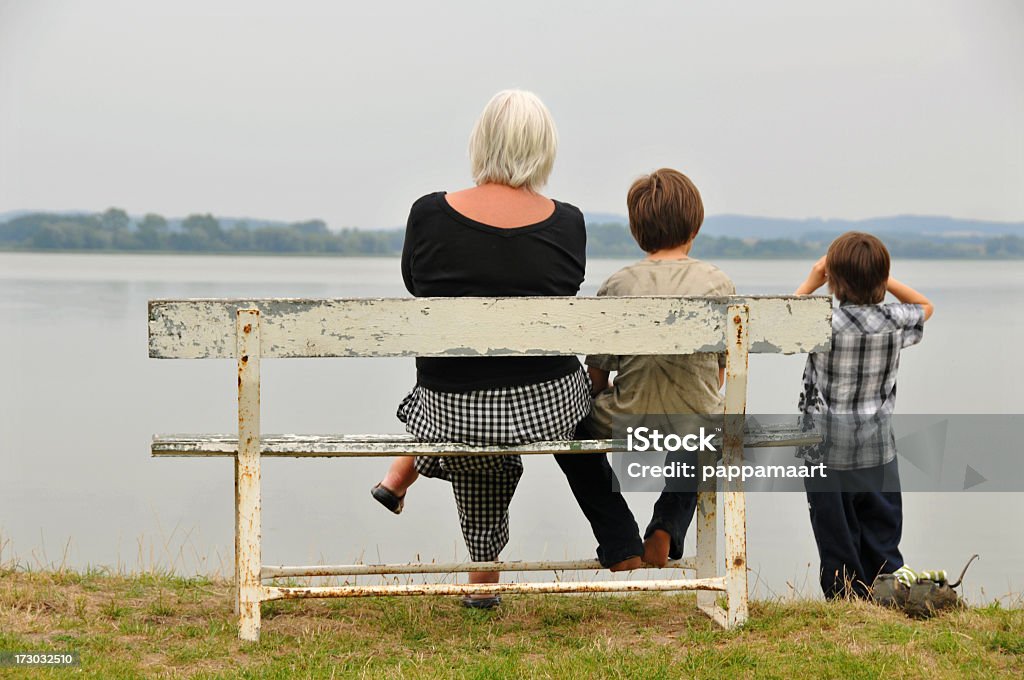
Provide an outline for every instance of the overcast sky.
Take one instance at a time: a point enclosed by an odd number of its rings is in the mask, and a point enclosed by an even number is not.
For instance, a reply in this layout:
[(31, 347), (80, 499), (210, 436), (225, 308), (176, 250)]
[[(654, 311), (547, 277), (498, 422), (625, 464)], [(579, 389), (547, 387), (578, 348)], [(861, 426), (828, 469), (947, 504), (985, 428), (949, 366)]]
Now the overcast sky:
[(907, 213), (1024, 221), (1024, 3), (1015, 1), (829, 2), (532, 2), (280, 2), (0, 0), (0, 209), (103, 209), (109, 206), (175, 216), (197, 212), (291, 220), (321, 217), (333, 227), (403, 225), (410, 202), (426, 192), (470, 185), (466, 141), (473, 122), (492, 93), (510, 86), (533, 90), (545, 100), (556, 120), (562, 143), (547, 193), (591, 211), (624, 213), (625, 190), (636, 175), (666, 165), (686, 172), (702, 190), (708, 214), (739, 213), (784, 217), (863, 217)]

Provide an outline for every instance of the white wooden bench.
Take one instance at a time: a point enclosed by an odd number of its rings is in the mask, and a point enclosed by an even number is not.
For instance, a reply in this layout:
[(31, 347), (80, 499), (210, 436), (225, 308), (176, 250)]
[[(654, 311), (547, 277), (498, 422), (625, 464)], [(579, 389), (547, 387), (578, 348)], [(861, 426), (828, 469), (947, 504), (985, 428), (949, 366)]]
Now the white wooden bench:
[[(459, 444), (418, 443), (406, 435), (262, 435), (260, 428), (260, 361), (266, 359), (305, 357), (403, 357), (534, 356), (541, 355), (726, 353), (724, 463), (739, 463), (744, 446), (784, 446), (815, 441), (814, 435), (783, 429), (743, 433), (749, 353), (788, 353), (827, 351), (830, 340), (831, 301), (824, 297), (719, 297), (555, 298), (254, 299), (152, 300), (149, 307), (149, 356), (172, 359), (235, 359), (238, 372), (238, 435), (174, 435), (153, 437), (153, 456), (224, 456), (234, 458), (236, 523), (235, 538), (235, 601), (241, 640), (259, 640), (261, 601), (291, 598), (483, 593), (535, 593), (696, 590), (700, 609), (725, 628), (742, 624), (747, 618), (747, 589), (745, 499), (740, 481), (723, 482), (726, 573), (717, 571), (716, 491), (705, 484), (698, 497), (697, 554), (669, 563), (669, 567), (696, 570), (695, 579), (487, 584), (355, 585), (297, 587), (276, 585), (275, 578), (305, 576), (601, 569), (596, 560), (435, 564), (405, 564), (272, 567), (261, 565), (261, 456), (330, 457), (417, 455), (474, 455), (608, 452), (625, 448), (621, 440), (550, 441), (512, 447), (471, 447)], [(726, 593), (728, 607), (717, 606), (717, 593)]]

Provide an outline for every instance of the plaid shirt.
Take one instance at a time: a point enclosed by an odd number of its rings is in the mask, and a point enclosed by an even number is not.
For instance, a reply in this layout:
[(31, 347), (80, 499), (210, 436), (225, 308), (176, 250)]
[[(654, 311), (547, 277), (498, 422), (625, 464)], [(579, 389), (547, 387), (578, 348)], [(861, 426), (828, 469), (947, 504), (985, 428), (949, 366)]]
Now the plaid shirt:
[(831, 350), (825, 353), (809, 354), (803, 377), (803, 388), (799, 400), (799, 410), (816, 423), (825, 440), (820, 444), (802, 449), (800, 455), (810, 462), (822, 462), (839, 470), (871, 467), (891, 462), (896, 452), (890, 417), (894, 410), (900, 351), (921, 341), (923, 335), (924, 311), (922, 305), (894, 303), (873, 305), (842, 305), (833, 312)]

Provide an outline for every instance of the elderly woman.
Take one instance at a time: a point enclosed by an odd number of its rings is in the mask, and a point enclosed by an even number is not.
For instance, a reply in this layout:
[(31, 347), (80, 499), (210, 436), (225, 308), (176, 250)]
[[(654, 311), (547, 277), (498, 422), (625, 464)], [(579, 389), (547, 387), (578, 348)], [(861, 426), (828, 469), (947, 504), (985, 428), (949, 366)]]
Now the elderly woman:
[[(556, 153), (557, 133), (548, 110), (534, 94), (522, 91), (502, 91), (489, 101), (471, 133), (469, 149), (475, 187), (452, 193), (436, 192), (418, 199), (411, 208), (403, 250), (402, 271), (407, 290), (415, 296), (575, 296), (584, 277), (586, 233), (583, 216), (577, 208), (539, 194), (551, 171)], [(453, 441), (479, 445), (509, 445), (541, 440), (572, 439), (576, 426), (590, 411), (589, 379), (574, 356), (476, 358), (417, 358), (417, 384), (399, 406), (398, 415), (410, 433), (426, 441)], [(383, 481), (372, 489), (373, 497), (397, 514), (402, 510), (407, 489), (419, 474), (451, 482), (464, 538), (472, 561), (495, 561), (509, 539), (508, 507), (524, 468), (518, 455), (495, 457), (424, 457), (396, 459)], [(466, 606), (480, 608), (496, 607), (501, 598), (476, 595), (462, 599)], [(470, 583), (496, 583), (499, 572), (472, 572)]]

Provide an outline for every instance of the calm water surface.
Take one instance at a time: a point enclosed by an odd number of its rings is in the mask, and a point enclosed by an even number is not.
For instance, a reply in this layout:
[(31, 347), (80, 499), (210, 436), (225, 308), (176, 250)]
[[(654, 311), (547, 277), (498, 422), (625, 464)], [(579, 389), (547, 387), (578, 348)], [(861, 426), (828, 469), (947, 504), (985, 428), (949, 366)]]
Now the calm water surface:
[[(0, 254), (0, 561), (15, 558), (29, 564), (107, 565), (127, 569), (162, 567), (185, 573), (230, 573), (233, 536), (231, 463), (220, 459), (151, 459), (147, 447), (154, 432), (231, 432), (236, 428), (234, 365), (228, 361), (159, 361), (146, 358), (146, 302), (156, 297), (355, 296), (404, 296), (397, 259), (346, 259), (100, 255)], [(449, 486), (425, 479), (412, 488), (403, 516), (391, 516), (369, 498), (368, 489), (384, 472), (386, 460), (269, 460), (264, 463), (264, 563), (282, 564), (465, 559)], [(938, 308), (921, 345), (905, 352), (901, 368), (898, 413), (1024, 413), (1023, 362), (1018, 341), (1024, 334), (1024, 267), (1014, 262), (907, 262), (896, 263), (893, 274), (929, 294)], [(270, 360), (263, 364), (263, 430), (269, 432), (401, 432), (394, 408), (415, 379), (412, 360)], [(1024, 494), (907, 494), (903, 551), (912, 567), (956, 569), (973, 551), (983, 556), (968, 578), (967, 596), (978, 602), (1024, 591), (1024, 551), (1020, 523), (1024, 510)], [(803, 494), (749, 494), (749, 558), (756, 595), (815, 594), (817, 561)], [(539, 456), (526, 459), (526, 472), (512, 506), (512, 541), (503, 556), (509, 559), (590, 557), (594, 548), (592, 536), (552, 459)], [(786, 413), (794, 410), (803, 357), (753, 356), (748, 409), (754, 413)], [(789, 293), (802, 279), (810, 261), (721, 261), (742, 293)], [(626, 262), (591, 260), (583, 294), (593, 294), (601, 281)], [(631, 494), (630, 501), (643, 527), (654, 499), (650, 494)]]

